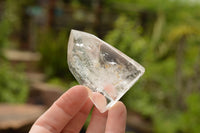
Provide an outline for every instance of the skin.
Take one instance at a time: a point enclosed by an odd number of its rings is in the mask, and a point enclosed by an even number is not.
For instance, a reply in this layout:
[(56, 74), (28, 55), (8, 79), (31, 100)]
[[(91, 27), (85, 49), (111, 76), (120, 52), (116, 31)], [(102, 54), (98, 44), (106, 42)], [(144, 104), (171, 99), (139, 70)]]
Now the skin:
[[(93, 104), (90, 100), (88, 96), (88, 91), (86, 87), (78, 85), (80, 86), (77, 86), (73, 87), (66, 92), (56, 101), (54, 103), (43, 115), (39, 117), (33, 125), (29, 133), (40, 133), (38, 132), (45, 133), (79, 133), (86, 120), (89, 113), (93, 106)], [(114, 106), (104, 113), (100, 113), (94, 106), (91, 119), (87, 130), (86, 133), (125, 133), (126, 121), (126, 108), (122, 102), (117, 102)]]

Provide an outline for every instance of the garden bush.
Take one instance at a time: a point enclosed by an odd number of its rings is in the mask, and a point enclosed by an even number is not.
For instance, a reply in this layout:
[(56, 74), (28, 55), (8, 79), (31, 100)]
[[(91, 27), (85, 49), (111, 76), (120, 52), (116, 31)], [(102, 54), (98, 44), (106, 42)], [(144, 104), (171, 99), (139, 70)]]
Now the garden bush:
[(28, 94), (28, 89), (29, 89), (26, 78), (21, 68), (14, 68), (10, 66), (10, 64), (4, 62), (0, 62), (0, 102), (13, 103), (21, 103), (26, 102), (26, 101)]
[[(196, 43), (200, 40), (194, 36), (196, 36), (199, 34), (193, 34), (192, 38), (190, 34), (185, 34), (184, 30), (180, 26), (177, 38), (174, 33), (172, 37), (176, 41), (171, 41), (174, 40), (166, 37), (173, 33), (169, 32), (168, 35), (160, 37), (164, 39), (157, 41), (152, 41), (150, 36), (145, 35), (141, 33), (142, 27), (132, 19), (129, 16), (123, 15), (116, 20), (114, 29), (109, 32), (105, 38), (106, 41), (125, 53), (145, 67), (146, 71), (140, 79), (128, 92), (121, 100), (127, 105), (128, 110), (132, 110), (138, 112), (148, 119), (153, 122), (153, 131), (157, 133), (175, 133), (180, 132), (185, 133), (189, 132), (194, 133), (198, 133), (199, 127), (196, 123), (199, 123), (200, 117), (198, 114), (200, 114), (200, 110), (197, 104), (200, 102), (200, 95), (198, 87), (199, 80), (198, 73), (194, 73), (194, 71), (199, 72), (198, 62), (199, 56), (199, 45)], [(179, 49), (175, 45), (179, 45), (187, 47), (184, 51), (178, 51)], [(165, 45), (166, 53), (161, 53), (159, 49)], [(182, 52), (182, 58), (184, 59), (184, 63), (180, 62), (180, 58), (178, 58)], [(184, 45), (181, 36), (188, 39), (184, 39)], [(178, 27), (173, 27), (175, 28), (170, 30), (175, 31)], [(181, 82), (177, 79), (181, 76)], [(181, 88), (178, 86), (181, 85)], [(188, 63), (190, 64), (188, 67)], [(186, 124), (189, 122), (190, 124)], [(181, 75), (180, 71), (181, 68)]]
[(64, 78), (68, 80), (72, 80), (74, 79), (70, 72), (69, 73), (67, 62), (67, 47), (68, 39), (67, 41), (68, 35), (66, 31), (55, 32), (51, 31), (47, 31), (45, 32), (39, 33), (38, 42), (38, 49), (42, 57), (41, 62), (40, 60), (40, 65), (46, 74), (47, 74), (48, 78), (52, 78), (57, 77)]

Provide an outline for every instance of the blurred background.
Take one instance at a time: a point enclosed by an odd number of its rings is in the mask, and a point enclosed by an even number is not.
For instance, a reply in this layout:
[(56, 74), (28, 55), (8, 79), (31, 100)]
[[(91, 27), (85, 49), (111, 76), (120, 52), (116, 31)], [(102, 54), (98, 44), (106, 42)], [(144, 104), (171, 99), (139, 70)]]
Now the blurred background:
[[(122, 51), (145, 67), (146, 71), (144, 75), (128, 92), (121, 100), (124, 102), (128, 110), (127, 125), (127, 133), (200, 133), (200, 71), (200, 2), (197, 0), (124, 0), (22, 0), (0, 0), (0, 133), (23, 133), (27, 132), (33, 123), (53, 102), (58, 97), (65, 91), (72, 86), (78, 84), (68, 70), (67, 61), (67, 45), (69, 34), (71, 29), (75, 29), (85, 31), (94, 34), (112, 45)], [(89, 118), (81, 132), (85, 132)]]

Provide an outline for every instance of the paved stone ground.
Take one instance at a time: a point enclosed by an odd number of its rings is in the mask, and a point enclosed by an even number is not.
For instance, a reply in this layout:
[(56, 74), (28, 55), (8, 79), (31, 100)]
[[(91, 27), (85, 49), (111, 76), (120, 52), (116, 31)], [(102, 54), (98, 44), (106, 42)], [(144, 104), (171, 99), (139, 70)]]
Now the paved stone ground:
[(40, 105), (43, 105), (47, 107), (50, 107), (53, 103), (55, 101), (64, 93), (64, 90), (59, 86), (48, 84), (43, 82), (31, 84), (30, 86), (30, 90), (29, 94), (28, 103)]
[(0, 104), (0, 131), (2, 131), (8, 129), (18, 129), (26, 125), (30, 125), (34, 123), (34, 122), (45, 110), (45, 108), (41, 106), (36, 105), (22, 104), (24, 105), (8, 104)]

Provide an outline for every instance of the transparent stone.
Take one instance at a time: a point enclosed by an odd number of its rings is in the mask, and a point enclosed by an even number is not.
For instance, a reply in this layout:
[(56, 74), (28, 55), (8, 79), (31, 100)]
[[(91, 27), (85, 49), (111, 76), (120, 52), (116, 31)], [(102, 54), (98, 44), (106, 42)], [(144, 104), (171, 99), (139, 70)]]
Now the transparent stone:
[(94, 104), (99, 110), (99, 111), (103, 113), (117, 102), (143, 74), (145, 70), (142, 66), (112, 46), (93, 35), (88, 33), (75, 30), (71, 30), (71, 32), (68, 44), (68, 65), (70, 70), (78, 82), (82, 85), (86, 86), (90, 91), (89, 95), (91, 99)]

